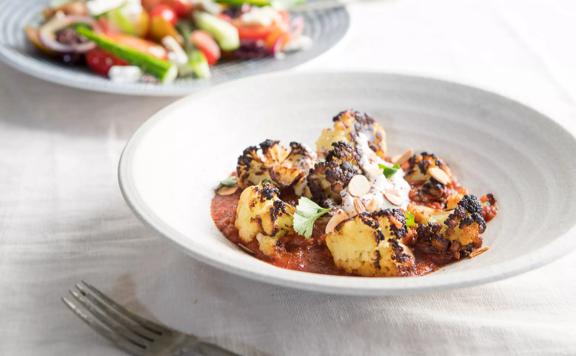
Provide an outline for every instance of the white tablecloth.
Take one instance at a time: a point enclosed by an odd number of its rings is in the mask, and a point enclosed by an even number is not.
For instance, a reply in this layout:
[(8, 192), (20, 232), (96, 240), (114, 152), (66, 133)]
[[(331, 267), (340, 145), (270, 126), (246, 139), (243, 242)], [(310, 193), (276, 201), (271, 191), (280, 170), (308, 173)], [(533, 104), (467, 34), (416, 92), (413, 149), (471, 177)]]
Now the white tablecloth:
[[(418, 296), (382, 298), (356, 298), (315, 294), (270, 286), (236, 277), (198, 263), (141, 224), (123, 202), (116, 182), (116, 165), (125, 140), (151, 114), (173, 100), (105, 95), (70, 89), (36, 80), (0, 65), (0, 355), (118, 355), (122, 354), (65, 310), (59, 299), (79, 279), (90, 281), (130, 307), (174, 327), (203, 336), (241, 353), (289, 355), (339, 354), (441, 355), (485, 354), (576, 355), (576, 257), (575, 253), (543, 268), (509, 280), (468, 289)], [(556, 118), (562, 124), (576, 131), (576, 2), (569, 0), (387, 0), (351, 7), (352, 27), (346, 40), (325, 56), (306, 65), (302, 69), (386, 70), (422, 74), (466, 82), (499, 92), (526, 103)]]

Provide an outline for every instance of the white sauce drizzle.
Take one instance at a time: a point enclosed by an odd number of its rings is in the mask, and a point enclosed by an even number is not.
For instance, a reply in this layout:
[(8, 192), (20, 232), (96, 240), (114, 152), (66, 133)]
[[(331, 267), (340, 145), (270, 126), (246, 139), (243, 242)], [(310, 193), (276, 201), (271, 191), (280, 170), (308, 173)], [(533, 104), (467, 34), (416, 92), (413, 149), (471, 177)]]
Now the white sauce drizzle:
[[(368, 193), (360, 198), (362, 203), (366, 206), (371, 200), (375, 200), (377, 209), (388, 209), (399, 208), (406, 209), (409, 202), (409, 197), (410, 185), (404, 178), (404, 171), (400, 169), (391, 177), (387, 180), (379, 166), (381, 164), (391, 168), (393, 165), (377, 156), (375, 152), (370, 149), (368, 137), (364, 133), (358, 132), (356, 138), (356, 147), (357, 151), (360, 156), (360, 165), (365, 175), (371, 184), (371, 187)], [(342, 202), (342, 209), (349, 213), (355, 213), (354, 202), (354, 197), (350, 194), (347, 188), (341, 192)], [(388, 189), (396, 190), (402, 198), (402, 202), (400, 206), (396, 206), (388, 201), (383, 194)]]

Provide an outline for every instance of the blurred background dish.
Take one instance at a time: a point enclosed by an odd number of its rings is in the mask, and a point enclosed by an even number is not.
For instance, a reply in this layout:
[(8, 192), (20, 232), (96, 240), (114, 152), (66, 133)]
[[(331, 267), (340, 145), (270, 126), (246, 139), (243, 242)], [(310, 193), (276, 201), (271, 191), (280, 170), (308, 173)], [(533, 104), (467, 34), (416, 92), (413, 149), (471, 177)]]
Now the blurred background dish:
[(304, 50), (287, 53), (280, 58), (270, 57), (254, 59), (226, 61), (213, 67), (211, 78), (200, 80), (191, 77), (179, 78), (173, 82), (162, 85), (154, 83), (132, 83), (112, 82), (107, 78), (93, 73), (83, 66), (71, 66), (60, 63), (43, 55), (29, 42), (24, 31), (27, 26), (39, 24), (42, 20), (42, 13), (48, 6), (48, 1), (22, 0), (7, 0), (0, 4), (0, 21), (3, 25), (0, 29), (0, 60), (19, 70), (42, 79), (73, 87), (96, 91), (135, 95), (164, 96), (173, 96), (184, 95), (200, 89), (230, 80), (256, 74), (287, 69), (294, 67), (321, 55), (343, 38), (349, 26), (349, 15), (344, 7), (321, 8), (316, 10), (296, 11), (293, 15), (302, 17), (304, 30), (303, 34), (311, 39), (311, 46)]

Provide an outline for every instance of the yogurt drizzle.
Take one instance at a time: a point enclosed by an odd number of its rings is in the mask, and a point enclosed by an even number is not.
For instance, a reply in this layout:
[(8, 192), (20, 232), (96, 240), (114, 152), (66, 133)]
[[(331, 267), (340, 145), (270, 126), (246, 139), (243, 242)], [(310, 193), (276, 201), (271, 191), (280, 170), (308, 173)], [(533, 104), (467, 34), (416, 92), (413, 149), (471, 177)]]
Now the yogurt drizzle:
[[(384, 175), (379, 165), (384, 165), (392, 168), (392, 164), (381, 159), (375, 152), (370, 149), (368, 136), (361, 132), (357, 132), (355, 138), (357, 151), (360, 156), (360, 165), (364, 173), (371, 185), (369, 192), (360, 198), (361, 202), (366, 206), (372, 200), (376, 202), (376, 210), (381, 209), (388, 209), (399, 208), (406, 209), (409, 202), (409, 196), (410, 186), (404, 178), (404, 170), (398, 169), (388, 180)], [(354, 201), (355, 198), (348, 192), (348, 187), (341, 192), (342, 202), (342, 209), (348, 213), (355, 214)], [(397, 191), (402, 199), (402, 203), (398, 206), (391, 203), (384, 197), (384, 191), (389, 189)]]

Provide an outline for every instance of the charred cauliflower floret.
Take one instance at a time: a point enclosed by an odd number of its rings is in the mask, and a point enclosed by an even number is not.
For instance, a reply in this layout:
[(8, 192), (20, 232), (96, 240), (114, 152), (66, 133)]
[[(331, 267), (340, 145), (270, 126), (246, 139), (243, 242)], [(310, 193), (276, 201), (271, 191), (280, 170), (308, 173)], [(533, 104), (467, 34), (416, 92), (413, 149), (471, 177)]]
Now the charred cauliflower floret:
[(475, 249), (481, 247), (482, 243), (482, 239), (480, 235), (485, 231), (486, 223), (482, 215), (482, 207), (479, 200), (474, 195), (465, 195), (460, 201), (455, 209), (431, 216), (431, 222), (418, 226), (415, 246), (417, 250), (431, 254), (442, 255), (449, 259), (457, 260), (468, 256)]
[(356, 141), (359, 133), (364, 134), (368, 140), (368, 144), (373, 151), (382, 158), (384, 159), (387, 151), (386, 140), (386, 135), (384, 129), (372, 118), (366, 114), (351, 110), (347, 110), (340, 113), (333, 118), (333, 128), (323, 130), (316, 144), (318, 153), (322, 156), (326, 155), (332, 148), (332, 144), (336, 142), (344, 142), (354, 147), (356, 146)]
[(326, 155), (326, 160), (318, 163), (315, 166), (310, 172), (307, 179), (309, 189), (313, 199), (324, 206), (329, 206), (333, 204), (341, 204), (341, 199), (340, 192), (347, 186), (352, 177), (362, 173), (359, 163), (359, 156), (352, 146), (344, 142), (334, 142), (331, 149)]
[(451, 172), (447, 165), (433, 154), (423, 152), (420, 154), (415, 154), (408, 160), (407, 164), (405, 178), (412, 187), (410, 197), (413, 201), (426, 204), (435, 203), (445, 204), (450, 196), (452, 191), (447, 186), (453, 182)]
[(266, 236), (279, 237), (289, 233), (293, 233), (292, 224), (292, 219), (295, 209), (294, 207), (278, 198), (279, 190), (272, 184), (267, 181), (259, 185), (251, 186), (243, 190), (238, 203), (236, 214), (235, 226), (238, 230), (241, 240), (246, 243), (251, 242), (259, 233)]
[(304, 190), (306, 186), (306, 178), (308, 173), (315, 163), (315, 155), (306, 148), (306, 146), (296, 142), (290, 142), (290, 151), (282, 163), (274, 166), (270, 171), (270, 175), (273, 181), (278, 183), (280, 187), (286, 187), (293, 186), (295, 193), (299, 196), (304, 194)]
[[(382, 212), (378, 214), (362, 213), (341, 223), (330, 233), (326, 237), (326, 244), (332, 255), (336, 265), (348, 273), (363, 276), (398, 276), (409, 275), (414, 269), (414, 258), (410, 250), (396, 238), (399, 230), (404, 230), (405, 226), (398, 229), (388, 218), (396, 214), (392, 212), (388, 213)], [(382, 226), (379, 221), (383, 222)]]
[(400, 240), (407, 234), (408, 230), (406, 224), (406, 219), (404, 214), (402, 210), (398, 209), (387, 209), (383, 210), (375, 211), (372, 215), (378, 222), (382, 231), (384, 235), (387, 239), (396, 239)]
[(265, 180), (270, 180), (275, 183), (278, 187), (284, 188), (296, 185), (305, 185), (305, 178), (309, 170), (313, 167), (315, 158), (313, 153), (308, 150), (305, 146), (295, 142), (290, 142), (290, 150), (287, 149), (277, 141), (273, 140), (267, 140), (259, 144), (260, 148), (253, 146), (246, 148), (238, 159), (237, 170), (238, 182), (240, 187), (244, 188), (251, 185), (256, 185)]

